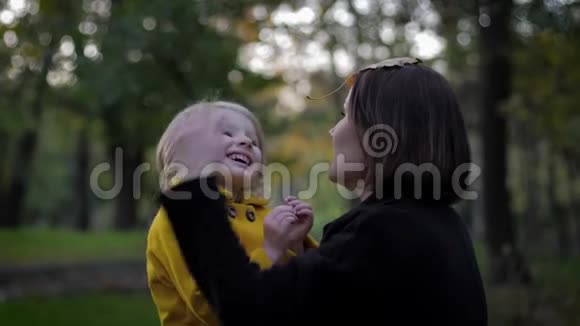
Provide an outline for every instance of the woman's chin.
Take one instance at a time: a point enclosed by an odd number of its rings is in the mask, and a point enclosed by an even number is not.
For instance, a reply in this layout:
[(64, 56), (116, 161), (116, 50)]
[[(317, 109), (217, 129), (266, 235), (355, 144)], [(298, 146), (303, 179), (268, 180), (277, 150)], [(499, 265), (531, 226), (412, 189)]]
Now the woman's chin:
[(348, 189), (348, 184), (347, 179), (346, 181), (343, 174), (343, 177), (339, 178), (338, 174), (335, 170), (331, 169), (328, 174), (328, 177), (331, 182), (337, 185), (343, 186), (344, 187)]
[(359, 184), (357, 182), (358, 178), (357, 177), (353, 175), (348, 173), (343, 173), (339, 178), (339, 174), (331, 165), (328, 175), (329, 180), (333, 183), (341, 186), (350, 191), (354, 191), (358, 188)]
[(336, 173), (333, 173), (332, 169), (330, 172), (329, 170), (328, 177), (331, 182), (336, 184), (337, 182), (337, 177)]

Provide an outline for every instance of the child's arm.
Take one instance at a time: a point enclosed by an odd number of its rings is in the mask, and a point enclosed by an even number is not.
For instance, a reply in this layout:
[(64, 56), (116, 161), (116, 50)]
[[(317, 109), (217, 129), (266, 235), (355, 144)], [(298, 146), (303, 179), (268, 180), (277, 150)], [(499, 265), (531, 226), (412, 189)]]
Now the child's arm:
[(148, 284), (153, 301), (157, 309), (158, 315), (162, 326), (197, 325), (206, 325), (203, 321), (189, 311), (187, 305), (182, 298), (174, 285), (168, 280), (170, 279), (167, 272), (156, 256), (151, 251), (147, 251), (147, 278)]
[(215, 320), (210, 308), (195, 282), (190, 276), (184, 261), (179, 252), (177, 243), (165, 212), (162, 208), (152, 224), (147, 241), (147, 278), (152, 297), (157, 309), (162, 326), (201, 325), (209, 325), (212, 318)]
[[(218, 321), (210, 306), (195, 281), (191, 276), (182, 257), (174, 234), (165, 212), (162, 208), (152, 224), (148, 239), (147, 264), (148, 282), (153, 300), (157, 307), (162, 326), (201, 325), (217, 325)], [(250, 260), (260, 266), (261, 269), (269, 268), (272, 264), (263, 248), (259, 248), (250, 253)]]

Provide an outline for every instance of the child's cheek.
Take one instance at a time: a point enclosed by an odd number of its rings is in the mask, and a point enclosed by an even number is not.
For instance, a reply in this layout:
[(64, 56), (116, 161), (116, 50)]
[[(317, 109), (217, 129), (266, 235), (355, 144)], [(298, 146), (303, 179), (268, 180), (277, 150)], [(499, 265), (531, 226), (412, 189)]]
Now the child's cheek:
[(232, 145), (233, 141), (233, 138), (231, 136), (223, 135), (222, 133), (222, 142), (223, 144), (226, 148)]
[(256, 148), (254, 151), (255, 154), (256, 162), (262, 162), (262, 154), (260, 150)]

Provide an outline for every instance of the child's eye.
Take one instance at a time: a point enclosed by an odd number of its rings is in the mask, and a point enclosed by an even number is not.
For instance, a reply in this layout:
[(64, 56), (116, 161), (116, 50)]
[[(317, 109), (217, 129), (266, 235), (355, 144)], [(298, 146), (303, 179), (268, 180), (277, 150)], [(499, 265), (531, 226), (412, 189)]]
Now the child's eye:
[(233, 136), (231, 132), (227, 131), (223, 132), (223, 134), (229, 137), (232, 137)]

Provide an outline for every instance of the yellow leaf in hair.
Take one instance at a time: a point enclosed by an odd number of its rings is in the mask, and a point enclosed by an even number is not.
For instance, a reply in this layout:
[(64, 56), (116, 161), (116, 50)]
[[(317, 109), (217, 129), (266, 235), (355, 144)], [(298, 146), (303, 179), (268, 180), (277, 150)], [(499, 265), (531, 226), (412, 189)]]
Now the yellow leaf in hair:
[(401, 67), (405, 65), (417, 64), (422, 62), (420, 59), (407, 57), (399, 57), (401, 58), (397, 58), (387, 59), (374, 64), (369, 65), (359, 70), (358, 72), (361, 72), (367, 70), (372, 70), (382, 68), (387, 68), (397, 66)]
[(352, 87), (356, 81), (357, 77), (358, 74), (353, 74), (349, 76), (346, 80), (346, 84), (350, 87)]
[(347, 77), (340, 86), (331, 92), (323, 96), (314, 98), (316, 97), (307, 96), (307, 99), (312, 100), (320, 100), (330, 96), (334, 94), (344, 87), (344, 85), (351, 87), (353, 86), (359, 73), (368, 70), (373, 70), (383, 68), (388, 68), (397, 66), (402, 67), (406, 65), (419, 64), (423, 62), (418, 58), (404, 57), (398, 57), (384, 60), (377, 63), (366, 66), (360, 69), (356, 72)]

